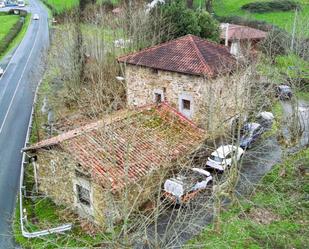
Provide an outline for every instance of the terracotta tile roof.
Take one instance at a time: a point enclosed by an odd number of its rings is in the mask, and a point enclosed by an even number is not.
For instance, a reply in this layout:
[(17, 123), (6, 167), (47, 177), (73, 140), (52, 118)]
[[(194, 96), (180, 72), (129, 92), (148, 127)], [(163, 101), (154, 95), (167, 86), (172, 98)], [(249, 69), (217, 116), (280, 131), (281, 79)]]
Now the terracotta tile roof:
[(105, 187), (111, 187), (114, 191), (122, 188), (128, 183), (135, 182), (153, 170), (168, 165), (171, 161), (183, 156), (195, 149), (204, 139), (204, 131), (196, 127), (193, 123), (177, 113), (177, 111), (164, 103), (158, 107), (154, 107), (128, 113), (121, 118), (118, 117), (108, 122), (100, 121), (46, 140), (32, 146), (23, 150), (28, 151), (33, 151), (50, 147), (56, 146), (71, 154), (75, 161), (91, 174), (94, 179)]
[(268, 33), (257, 29), (255, 29), (250, 27), (232, 24), (222, 23), (221, 26), (221, 33), (220, 37), (221, 39), (225, 39), (226, 35), (226, 27), (228, 27), (228, 40), (234, 40), (232, 39), (241, 40), (247, 40), (245, 39), (254, 40), (260, 40), (265, 38), (267, 34)]
[(215, 76), (219, 73), (225, 73), (231, 70), (235, 64), (235, 60), (227, 48), (221, 45), (213, 43), (193, 35), (186, 35), (186, 36), (152, 47), (137, 52), (117, 58), (119, 62), (147, 67), (169, 71), (197, 75), (205, 75), (211, 77)]

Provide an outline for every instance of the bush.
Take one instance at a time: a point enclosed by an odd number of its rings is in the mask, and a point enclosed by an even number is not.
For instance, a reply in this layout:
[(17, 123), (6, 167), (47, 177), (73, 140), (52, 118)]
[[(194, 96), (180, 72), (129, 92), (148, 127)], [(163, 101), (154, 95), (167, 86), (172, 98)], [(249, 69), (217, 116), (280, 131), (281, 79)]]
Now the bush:
[(231, 23), (246, 26), (262, 30), (267, 32), (274, 29), (279, 29), (277, 26), (270, 24), (264, 21), (259, 20), (255, 20), (249, 19), (239, 16), (215, 16), (216, 19), (220, 22), (227, 23)]
[(220, 32), (219, 23), (213, 18), (211, 16), (208, 12), (204, 11), (200, 11), (197, 15), (198, 23), (200, 30), (199, 36), (203, 38), (206, 38), (215, 41), (219, 42)]
[(261, 13), (279, 11), (289, 11), (297, 9), (300, 9), (300, 4), (294, 1), (288, 0), (280, 0), (282, 1), (278, 1), (258, 2), (254, 2), (246, 4), (241, 7), (241, 9), (254, 13)]
[(167, 37), (162, 40), (174, 39), (188, 34), (195, 35), (215, 41), (218, 41), (220, 32), (219, 29), (219, 23), (207, 12), (203, 10), (195, 10), (191, 9), (186, 6), (184, 1), (180, 0), (171, 1), (157, 7), (158, 9), (154, 8), (152, 12), (153, 17), (154, 21), (158, 12), (162, 14), (165, 21), (164, 25), (167, 30), (162, 33)]
[(25, 19), (26, 18), (22, 17), (21, 16), (20, 21), (19, 21), (12, 27), (10, 31), (0, 42), (0, 54), (4, 53), (8, 47), (9, 45), (19, 33), (24, 25)]
[(261, 45), (261, 48), (264, 53), (274, 60), (276, 56), (281, 55), (285, 55), (288, 53), (289, 49), (289, 45), (288, 41), (290, 41), (290, 34), (283, 30), (277, 28), (272, 30), (271, 30), (268, 34), (266, 38)]

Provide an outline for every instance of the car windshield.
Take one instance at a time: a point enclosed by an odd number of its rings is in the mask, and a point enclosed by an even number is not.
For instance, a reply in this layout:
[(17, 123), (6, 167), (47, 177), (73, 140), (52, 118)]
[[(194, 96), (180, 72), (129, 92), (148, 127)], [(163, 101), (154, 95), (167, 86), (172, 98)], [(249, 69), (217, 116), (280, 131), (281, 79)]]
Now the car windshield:
[(212, 155), (211, 154), (210, 159), (216, 162), (220, 162), (219, 163), (223, 161), (224, 159), (214, 155)]

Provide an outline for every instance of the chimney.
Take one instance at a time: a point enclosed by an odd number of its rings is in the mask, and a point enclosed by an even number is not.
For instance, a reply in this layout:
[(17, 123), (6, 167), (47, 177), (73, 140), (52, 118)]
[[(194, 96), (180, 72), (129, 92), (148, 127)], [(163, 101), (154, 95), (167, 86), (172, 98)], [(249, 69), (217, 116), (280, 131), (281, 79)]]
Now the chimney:
[(225, 36), (225, 46), (228, 46), (228, 37), (229, 23), (226, 23)]

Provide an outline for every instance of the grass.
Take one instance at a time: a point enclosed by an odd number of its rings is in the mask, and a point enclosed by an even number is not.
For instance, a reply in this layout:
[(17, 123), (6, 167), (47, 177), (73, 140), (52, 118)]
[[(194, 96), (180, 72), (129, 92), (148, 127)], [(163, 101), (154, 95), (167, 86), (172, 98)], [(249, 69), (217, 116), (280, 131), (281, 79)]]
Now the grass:
[(0, 42), (9, 32), (16, 22), (17, 23), (19, 20), (19, 16), (15, 15), (0, 15), (0, 24), (1, 22), (0, 29)]
[[(73, 223), (73, 227), (72, 230), (61, 234), (53, 234), (41, 237), (28, 239), (22, 236), (20, 229), (20, 220), (19, 203), (17, 203), (17, 207), (15, 215), (15, 219), (13, 224), (13, 228), (15, 240), (22, 248), (40, 249), (43, 248), (90, 248), (94, 245), (100, 245), (101, 242), (111, 240), (111, 234), (107, 233), (99, 233), (91, 235), (82, 230), (77, 222)], [(25, 199), (23, 202), (23, 206), (27, 211), (26, 229), (31, 232), (58, 226), (66, 222), (60, 220), (63, 219), (64, 207), (56, 206), (50, 199), (46, 198), (34, 202), (29, 199)], [(78, 220), (75, 216), (76, 222)]]
[(297, 93), (296, 91), (296, 96), (300, 99), (302, 100), (309, 101), (309, 92), (299, 91)]
[(276, 59), (276, 67), (278, 68), (279, 72), (284, 74), (286, 75), (290, 78), (304, 78), (309, 79), (309, 62), (293, 54), (282, 56), (277, 56)]
[(97, 0), (96, 2), (99, 4), (111, 3), (114, 7), (115, 6), (119, 5), (121, 1), (119, 0)]
[[(25, 229), (30, 232), (33, 232), (58, 226), (62, 224), (72, 223), (73, 225), (72, 230), (61, 234), (53, 234), (36, 238), (29, 239), (22, 236), (20, 229), (20, 216), (19, 203), (16, 204), (15, 217), (13, 224), (13, 229), (15, 241), (23, 248), (39, 249), (44, 248), (92, 248), (96, 246), (99, 248), (103, 242), (110, 243), (112, 236), (119, 236), (121, 226), (116, 226), (113, 231), (115, 234), (104, 232), (104, 233), (97, 229), (90, 232), (88, 228), (82, 229), (80, 222), (81, 220), (74, 214), (63, 206), (57, 206), (53, 201), (48, 198), (44, 198), (40, 197), (36, 199), (32, 199), (27, 197), (23, 199), (23, 210), (26, 210), (27, 219), (24, 221)], [(26, 190), (31, 190), (34, 184), (33, 173), (33, 167), (29, 164), (26, 168), (25, 176), (25, 182)]]
[[(25, 22), (20, 32), (19, 33), (10, 44), (4, 53), (0, 54), (0, 60), (9, 52), (19, 44), (22, 40), (27, 30), (30, 23), (31, 17), (31, 16), (32, 15), (28, 14), (25, 19)], [(1, 24), (0, 27), (0, 31), (2, 27), (2, 22)], [(0, 22), (1, 22), (1, 18), (2, 16), (0, 14)], [(18, 17), (19, 19), (19, 16), (15, 16), (13, 17)]]
[(288, 158), (281, 164), (276, 165), (262, 180), (261, 183), (250, 200), (243, 199), (237, 204), (222, 214), (221, 233), (216, 233), (210, 225), (199, 235), (189, 241), (185, 248), (280, 248), (307, 248), (309, 244), (309, 230), (307, 224), (309, 216), (308, 208), (309, 182), (309, 148)]
[(43, 0), (47, 5), (52, 7), (54, 12), (58, 14), (60, 14), (68, 10), (70, 10), (78, 6), (79, 4), (79, 0)]
[[(280, 12), (260, 13), (250, 13), (240, 9), (245, 4), (253, 2), (258, 2), (258, 0), (220, 0), (218, 1), (214, 1), (214, 9), (215, 13), (219, 16), (242, 16), (251, 19), (261, 20), (278, 26), (288, 31), (292, 31), (293, 24), (294, 20), (294, 11)], [(309, 36), (309, 30), (302, 30), (302, 24), (307, 23), (309, 18), (309, 3), (305, 0), (301, 0), (298, 2), (302, 3), (302, 11), (298, 14), (299, 30), (303, 35)]]

